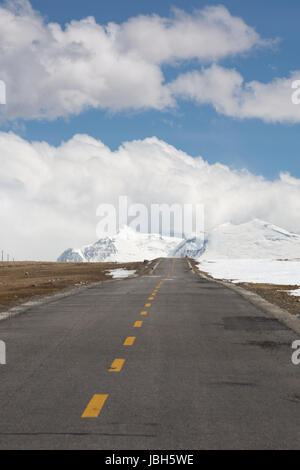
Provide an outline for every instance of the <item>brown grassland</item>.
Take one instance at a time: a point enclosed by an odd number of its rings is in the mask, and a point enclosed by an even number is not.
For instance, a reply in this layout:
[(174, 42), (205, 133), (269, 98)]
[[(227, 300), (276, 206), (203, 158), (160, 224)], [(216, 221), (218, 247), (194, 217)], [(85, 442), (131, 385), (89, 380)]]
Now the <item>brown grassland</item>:
[(122, 263), (66, 263), (44, 262), (0, 262), (0, 312), (30, 299), (42, 297), (72, 288), (81, 286), (101, 281), (112, 279), (107, 271), (112, 269), (123, 268), (135, 270), (137, 275), (147, 274), (155, 263), (154, 261), (149, 263), (138, 262)]

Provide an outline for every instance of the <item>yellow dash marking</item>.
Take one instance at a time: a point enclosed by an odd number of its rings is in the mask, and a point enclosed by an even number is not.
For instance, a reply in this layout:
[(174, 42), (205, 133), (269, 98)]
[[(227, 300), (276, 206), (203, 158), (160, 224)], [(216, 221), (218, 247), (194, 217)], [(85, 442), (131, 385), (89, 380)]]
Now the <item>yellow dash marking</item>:
[(136, 337), (127, 337), (123, 344), (125, 346), (132, 346), (134, 344)]
[(150, 307), (151, 305), (151, 303), (147, 303), (146, 302), (145, 307)]
[(137, 321), (134, 323), (134, 327), (141, 327), (143, 323), (143, 321)]
[(141, 315), (145, 315), (143, 316), (147, 315), (148, 312), (146, 311), (141, 311)]
[(109, 371), (112, 372), (117, 372), (121, 371), (122, 368), (125, 361), (125, 359), (115, 359), (111, 365)]
[(152, 296), (154, 296), (155, 298), (156, 294), (155, 291), (154, 293), (153, 291)]
[(84, 418), (96, 418), (98, 417), (105, 402), (108, 397), (108, 394), (95, 394), (90, 401), (81, 417)]
[(149, 297), (148, 300), (154, 300), (154, 297)]

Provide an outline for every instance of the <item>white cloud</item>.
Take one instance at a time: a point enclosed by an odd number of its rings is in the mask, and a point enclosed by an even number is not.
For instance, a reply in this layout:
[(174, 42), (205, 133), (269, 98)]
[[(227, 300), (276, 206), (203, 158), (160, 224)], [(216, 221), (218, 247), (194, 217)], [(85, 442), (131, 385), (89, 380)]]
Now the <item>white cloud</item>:
[(292, 93), (296, 91), (292, 89), (293, 81), (300, 77), (300, 71), (293, 72), (289, 78), (278, 78), (269, 83), (261, 83), (257, 81), (245, 83), (242, 76), (235, 69), (227, 69), (215, 64), (201, 71), (193, 71), (180, 75), (174, 82), (170, 84), (170, 89), (175, 96), (194, 101), (199, 104), (209, 104), (213, 105), (217, 112), (229, 116), (242, 119), (247, 118), (258, 118), (268, 122), (290, 122), (295, 123), (300, 122), (300, 106), (292, 103)]
[(56, 147), (40, 142), (29, 143), (15, 134), (1, 132), (0, 137), (0, 201), (1, 239), (0, 246), (18, 258), (45, 259), (54, 259), (68, 246), (79, 246), (96, 240), (96, 209), (100, 203), (117, 203), (119, 195), (127, 195), (131, 203), (205, 203), (206, 223), (208, 229), (225, 222), (242, 223), (254, 218), (259, 218), (300, 233), (300, 180), (284, 174), (277, 180), (272, 182), (244, 171), (233, 171), (221, 164), (210, 165), (201, 158), (193, 158), (162, 141), (154, 137), (139, 141), (126, 142), (114, 153), (100, 141), (86, 135), (76, 135), (71, 140)]
[(257, 32), (251, 27), (247, 26), (241, 18), (235, 17), (223, 6), (211, 6), (195, 12), (191, 15), (177, 9), (173, 10), (174, 15), (170, 18), (163, 18), (157, 15), (147, 16), (142, 15), (131, 19), (117, 27), (116, 25), (111, 26), (119, 47), (125, 54), (129, 49), (152, 63), (158, 64), (196, 58), (200, 60), (209, 62), (251, 50), (254, 46), (265, 46), (271, 43), (261, 39)]
[(113, 110), (154, 108), (162, 109), (174, 106), (175, 102), (166, 84), (161, 67), (162, 63), (172, 63), (194, 58), (207, 62), (246, 52), (257, 46), (263, 46), (269, 43), (262, 40), (259, 35), (240, 18), (232, 16), (224, 6), (207, 7), (191, 16), (177, 9), (169, 18), (163, 18), (156, 15), (134, 17), (121, 24), (111, 23), (107, 25), (97, 24), (94, 18), (90, 17), (77, 21), (72, 21), (63, 28), (58, 23), (47, 23), (38, 13), (33, 10), (27, 0), (10, 0), (0, 8), (0, 29), (1, 79), (5, 81), (7, 86), (7, 97), (6, 118), (11, 119), (17, 118), (34, 119), (53, 119), (79, 113), (88, 107)]

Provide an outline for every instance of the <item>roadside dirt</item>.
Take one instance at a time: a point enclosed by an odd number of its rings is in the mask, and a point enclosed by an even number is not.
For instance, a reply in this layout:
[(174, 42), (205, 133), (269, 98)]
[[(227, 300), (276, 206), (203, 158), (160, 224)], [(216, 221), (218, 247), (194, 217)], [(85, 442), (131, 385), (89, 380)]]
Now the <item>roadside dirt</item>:
[[(259, 295), (263, 298), (271, 303), (280, 307), (284, 309), (290, 313), (295, 315), (300, 313), (300, 297), (290, 295), (287, 291), (294, 290), (300, 286), (290, 285), (279, 285), (259, 283), (234, 283), (236, 285), (253, 292)], [(198, 268), (195, 260), (190, 260), (192, 266), (195, 272), (202, 273)], [(208, 278), (215, 279), (207, 273), (203, 272)]]
[(123, 263), (68, 263), (34, 262), (0, 262), (0, 311), (4, 311), (12, 307), (30, 299), (50, 295), (77, 286), (81, 286), (100, 281), (108, 280), (113, 278), (106, 272), (112, 269), (125, 268), (129, 270), (136, 270), (136, 275), (148, 274), (157, 261), (145, 263), (141, 262)]
[(263, 284), (247, 283), (239, 283), (235, 285), (237, 285), (255, 293), (259, 295), (269, 302), (274, 304), (282, 308), (295, 315), (300, 313), (300, 297), (290, 295), (287, 291), (296, 289), (300, 286), (284, 285)]

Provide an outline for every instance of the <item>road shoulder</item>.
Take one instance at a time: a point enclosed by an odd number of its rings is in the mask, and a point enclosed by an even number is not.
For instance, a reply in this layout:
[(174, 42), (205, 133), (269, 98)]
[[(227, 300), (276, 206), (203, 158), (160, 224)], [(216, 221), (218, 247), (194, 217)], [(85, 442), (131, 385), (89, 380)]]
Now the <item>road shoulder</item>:
[(234, 291), (241, 296), (257, 307), (261, 310), (268, 315), (276, 318), (276, 319), (284, 324), (295, 332), (300, 335), (300, 319), (286, 310), (277, 305), (270, 302), (252, 290), (247, 289), (241, 285), (243, 284), (238, 285), (231, 283), (227, 281), (216, 279), (206, 273), (201, 271), (198, 269), (196, 260), (190, 260), (191, 270), (201, 277), (217, 283), (226, 287)]

